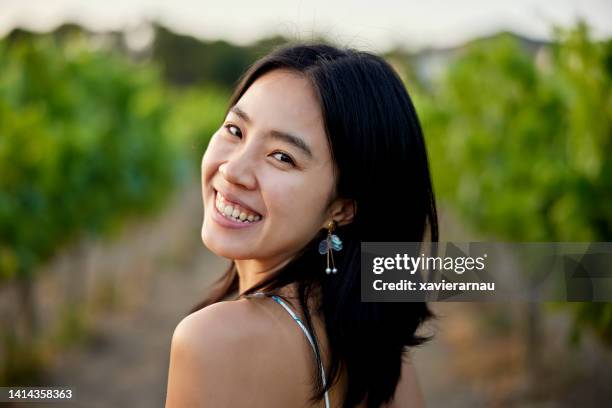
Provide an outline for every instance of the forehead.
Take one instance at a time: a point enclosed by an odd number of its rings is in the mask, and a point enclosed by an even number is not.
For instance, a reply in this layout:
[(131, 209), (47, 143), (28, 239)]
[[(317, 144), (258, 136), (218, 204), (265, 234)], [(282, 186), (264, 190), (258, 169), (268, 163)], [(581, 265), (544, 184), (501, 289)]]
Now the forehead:
[(276, 130), (297, 135), (314, 147), (313, 144), (327, 143), (320, 105), (312, 85), (308, 79), (298, 73), (287, 70), (278, 69), (267, 73), (256, 80), (241, 97), (236, 104), (241, 110), (245, 111), (252, 121), (254, 125), (263, 131)]

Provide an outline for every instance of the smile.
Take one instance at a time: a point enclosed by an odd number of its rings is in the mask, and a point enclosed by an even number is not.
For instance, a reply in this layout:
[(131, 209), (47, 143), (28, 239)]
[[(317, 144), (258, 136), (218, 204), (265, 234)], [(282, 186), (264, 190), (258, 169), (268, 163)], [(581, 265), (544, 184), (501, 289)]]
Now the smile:
[(260, 215), (242, 207), (238, 204), (228, 201), (220, 192), (216, 191), (215, 200), (215, 206), (219, 213), (224, 216), (224, 217), (236, 222), (247, 223), (252, 223), (260, 221), (262, 219), (261, 215)]

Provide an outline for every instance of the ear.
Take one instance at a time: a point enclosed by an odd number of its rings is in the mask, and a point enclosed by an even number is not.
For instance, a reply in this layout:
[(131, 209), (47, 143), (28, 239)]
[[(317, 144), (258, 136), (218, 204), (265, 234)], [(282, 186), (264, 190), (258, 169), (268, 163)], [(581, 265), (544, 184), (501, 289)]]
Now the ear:
[(332, 218), (340, 226), (346, 225), (352, 222), (355, 216), (357, 208), (357, 204), (355, 200), (351, 199), (338, 198), (331, 204), (329, 212), (330, 215), (327, 222)]

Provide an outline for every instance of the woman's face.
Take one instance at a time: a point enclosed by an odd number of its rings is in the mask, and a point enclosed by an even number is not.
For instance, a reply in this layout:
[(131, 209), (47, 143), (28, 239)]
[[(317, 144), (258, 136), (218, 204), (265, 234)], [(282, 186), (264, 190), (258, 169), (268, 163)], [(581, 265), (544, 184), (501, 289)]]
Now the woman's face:
[(325, 131), (320, 107), (312, 86), (306, 78), (290, 70), (274, 70), (257, 79), (231, 109), (220, 129), (213, 136), (201, 162), (204, 211), (202, 238), (205, 245), (218, 255), (232, 259), (282, 260), (290, 258), (303, 248), (330, 219), (331, 208), (328, 204), (334, 190), (333, 164)]

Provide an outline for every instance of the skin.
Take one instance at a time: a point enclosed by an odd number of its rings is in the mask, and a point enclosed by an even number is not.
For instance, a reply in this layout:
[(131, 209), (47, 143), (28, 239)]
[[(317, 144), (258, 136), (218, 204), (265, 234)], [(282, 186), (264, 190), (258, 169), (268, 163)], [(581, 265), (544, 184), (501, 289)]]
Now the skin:
[[(316, 94), (306, 78), (289, 70), (275, 70), (257, 79), (229, 112), (221, 128), (214, 134), (202, 161), (202, 184), (204, 211), (202, 238), (205, 245), (216, 254), (235, 261), (239, 278), (240, 293), (285, 265), (332, 219), (341, 225), (351, 222), (354, 216), (352, 201), (336, 197), (334, 167)], [(286, 311), (269, 299), (257, 298), (217, 303), (193, 313), (181, 321), (175, 330), (172, 341), (166, 408), (243, 406), (256, 407), (287, 406), (298, 407), (321, 406), (308, 404), (313, 356), (305, 336)], [(215, 204), (215, 191), (231, 195), (260, 214), (262, 219), (244, 228), (229, 228), (217, 219)], [(421, 406), (422, 402), (412, 367), (406, 362), (393, 406)], [(342, 399), (347, 379), (343, 374), (330, 393), (331, 406), (337, 406)], [(323, 360), (327, 361), (327, 342), (320, 317), (313, 314), (313, 323), (320, 340)], [(282, 133), (298, 138), (311, 153), (277, 136)], [(283, 294), (292, 297), (294, 288), (288, 286)], [(296, 302), (291, 302), (292, 308), (302, 315)]]
[[(319, 105), (311, 85), (305, 78), (292, 72), (277, 70), (261, 77), (250, 87), (228, 115), (224, 124), (213, 137), (202, 161), (203, 197), (205, 213), (202, 230), (202, 238), (205, 245), (218, 255), (235, 260), (240, 280), (240, 292), (283, 266), (332, 219), (340, 223), (350, 222), (352, 217), (350, 201), (336, 198), (331, 204), (329, 199), (334, 193), (334, 169)], [(226, 229), (213, 220), (215, 189), (234, 195), (263, 216), (262, 220), (245, 229)], [(273, 130), (293, 135), (301, 139), (311, 152), (311, 157), (294, 145), (270, 136)], [(223, 172), (218, 171), (223, 164)]]

